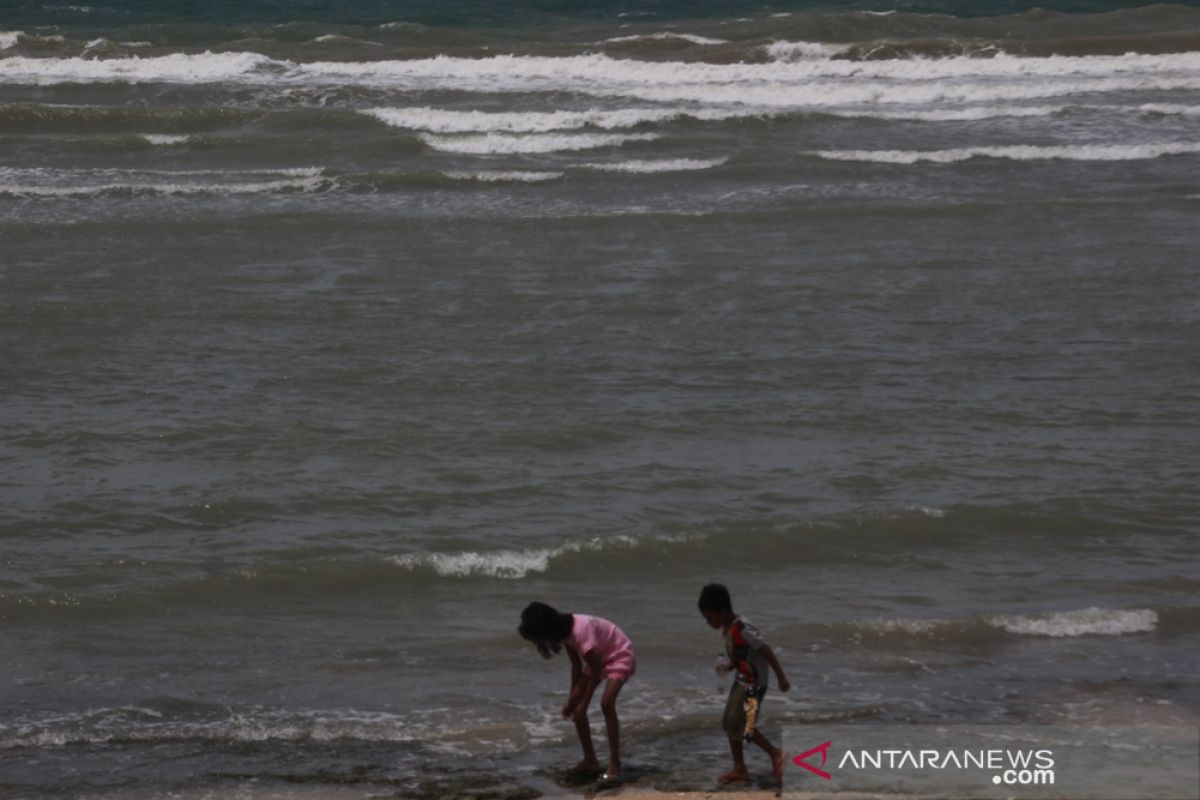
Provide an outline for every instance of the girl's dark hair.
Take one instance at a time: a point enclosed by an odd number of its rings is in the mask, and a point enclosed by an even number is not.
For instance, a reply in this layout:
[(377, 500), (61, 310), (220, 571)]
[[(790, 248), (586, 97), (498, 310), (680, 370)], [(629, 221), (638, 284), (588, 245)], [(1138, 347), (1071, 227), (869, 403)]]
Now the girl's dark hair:
[(535, 601), (531, 603), (522, 611), (521, 622), (518, 631), (522, 638), (535, 644), (543, 657), (549, 659), (560, 649), (561, 643), (571, 635), (574, 623), (573, 615), (559, 612), (547, 604)]
[(732, 611), (732, 604), (729, 591), (723, 584), (711, 583), (703, 587), (698, 604), (700, 611)]

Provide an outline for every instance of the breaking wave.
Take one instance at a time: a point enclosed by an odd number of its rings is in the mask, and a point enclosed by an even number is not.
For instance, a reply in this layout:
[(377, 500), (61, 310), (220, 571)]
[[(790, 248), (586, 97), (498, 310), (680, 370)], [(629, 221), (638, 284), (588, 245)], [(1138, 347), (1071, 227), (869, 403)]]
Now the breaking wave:
[[(317, 191), (330, 185), (321, 167), (229, 172), (208, 170), (188, 171), (161, 171), (104, 170), (79, 171), (44, 169), (0, 169), (0, 195), (26, 198), (55, 197), (222, 194), (240, 194)], [(159, 142), (146, 135), (153, 144), (174, 144), (174, 137), (161, 137)]]
[(951, 163), (978, 158), (1002, 159), (1024, 161), (1057, 160), (1092, 161), (1127, 161), (1153, 159), (1168, 155), (1182, 155), (1200, 153), (1200, 144), (1187, 142), (1172, 143), (1113, 145), (1022, 145), (958, 148), (928, 151), (914, 150), (877, 150), (817, 151), (812, 154), (827, 160), (903, 164), (914, 164), (920, 162)]
[(864, 61), (818, 58), (787, 62), (717, 64), (686, 62), (652, 62), (614, 58), (600, 54), (560, 57), (499, 55), (486, 58), (439, 57), (407, 60), (305, 63), (273, 59), (257, 53), (233, 52), (97, 59), (12, 57), (0, 60), (0, 83), (43, 85), (66, 83), (122, 83), (236, 84), (269, 86), (340, 85), (412, 91), (457, 90), (489, 92), (570, 92), (599, 97), (625, 97), (664, 103), (715, 103), (737, 108), (835, 108), (849, 104), (886, 105), (899, 103), (968, 102), (975, 104), (1145, 89), (1200, 89), (1200, 53), (1044, 58), (1026, 58), (1000, 55), (985, 59), (965, 57)]
[(520, 135), (490, 133), (481, 135), (449, 136), (422, 134), (422, 140), (433, 149), (446, 152), (476, 155), (507, 154), (541, 154), (565, 151), (574, 151), (619, 146), (629, 142), (649, 141), (660, 137), (654, 134), (542, 134)]

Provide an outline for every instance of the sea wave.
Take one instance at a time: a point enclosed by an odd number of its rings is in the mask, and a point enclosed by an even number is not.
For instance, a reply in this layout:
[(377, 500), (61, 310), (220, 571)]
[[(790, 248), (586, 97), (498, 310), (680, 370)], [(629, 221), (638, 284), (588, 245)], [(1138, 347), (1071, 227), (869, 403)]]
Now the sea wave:
[(263, 70), (269, 70), (273, 65), (277, 70), (283, 66), (264, 55), (246, 52), (210, 53), (199, 54), (178, 53), (151, 57), (134, 56), (119, 58), (46, 58), (12, 57), (0, 60), (0, 83), (17, 84), (48, 85), (63, 83), (110, 83), (114, 82), (198, 84), (248, 80)]
[(486, 170), (477, 170), (475, 171), (450, 171), (442, 173), (447, 177), (456, 180), (474, 181), (488, 183), (506, 182), (527, 183), (536, 183), (556, 180), (563, 177), (565, 173), (556, 171)]
[(1013, 634), (1059, 638), (1098, 635), (1120, 636), (1154, 631), (1158, 623), (1158, 613), (1151, 609), (1107, 609), (1093, 607), (1080, 610), (1031, 615), (997, 616), (989, 618), (989, 623)]
[[(733, 565), (760, 573), (776, 573), (798, 565), (864, 568), (893, 568), (898, 550), (937, 566), (968, 542), (974, 546), (1009, 547), (1013, 537), (1050, 537), (1061, 546), (1080, 536), (1090, 542), (1101, 534), (1118, 544), (1129, 529), (1119, 524), (1067, 514), (1032, 514), (1022, 508), (936, 507), (915, 505), (909, 508), (833, 517), (781, 527), (769, 524), (725, 522), (701, 529), (527, 541), (518, 545), (493, 546), (480, 542), (388, 550), (330, 552), (320, 549), (258, 554), (251, 562), (232, 561), (216, 572), (198, 572), (187, 566), (146, 562), (140, 568), (122, 570), (116, 584), (107, 565), (79, 564), (74, 585), (105, 587), (67, 592), (37, 585), (0, 591), (0, 619), (139, 615), (209, 604), (273, 602), (281, 598), (336, 597), (346, 591), (372, 591), (401, 596), (441, 582), (522, 581), (539, 575), (566, 581), (606, 574), (634, 580), (653, 577), (667, 566), (697, 574), (719, 574)], [(909, 633), (945, 623), (944, 619), (849, 627), (843, 633), (893, 629)], [(984, 625), (992, 636), (1002, 629), (995, 620), (980, 618), (951, 624)], [(1185, 619), (1158, 609), (1171, 631)], [(828, 635), (820, 627), (803, 635)], [(410, 578), (397, 582), (397, 570)], [(1009, 619), (1010, 628), (1022, 624)]]
[(469, 133), (544, 133), (593, 127), (608, 130), (632, 128), (647, 123), (659, 123), (685, 118), (712, 121), (771, 113), (770, 109), (764, 110), (685, 108), (632, 108), (609, 110), (534, 112), (499, 112), (461, 111), (421, 107), (407, 108), (382, 108), (368, 109), (361, 112), (394, 127), (442, 134)]
[(1158, 632), (1161, 627), (1173, 629), (1193, 627), (1200, 618), (1200, 609), (1171, 607), (1155, 608), (1111, 608), (1089, 607), (1081, 609), (1014, 614), (979, 614), (959, 619), (881, 618), (808, 625), (790, 633), (808, 640), (825, 640), (837, 647), (867, 647), (886, 650), (935, 647), (963, 648), (999, 646), (1013, 637), (1066, 638), (1139, 635)]
[(764, 51), (771, 60), (787, 63), (793, 63), (799, 61), (822, 60), (837, 56), (847, 49), (848, 45), (837, 45), (819, 42), (797, 41), (777, 41), (763, 47)]
[(1200, 106), (1196, 105), (1154, 103), (1156, 104), (1144, 104), (1138, 107), (1138, 111), (1148, 115), (1171, 116), (1183, 116), (1187, 117), (1200, 116)]
[[(622, 535), (603, 538), (599, 537), (567, 543), (556, 547), (490, 551), (422, 552), (394, 556), (391, 562), (410, 571), (431, 571), (439, 577), (461, 578), (477, 576), (506, 579), (522, 579), (534, 573), (546, 573), (555, 560), (570, 554), (611, 552), (615, 550), (629, 550), (648, 544), (644, 540)], [(650, 542), (675, 542), (679, 538), (655, 538)]]
[(330, 185), (321, 167), (287, 169), (235, 171), (196, 170), (88, 170), (25, 169), (15, 168), (0, 169), (0, 195), (30, 198), (159, 195), (234, 194), (317, 191)]
[(979, 158), (1025, 161), (1055, 160), (1094, 161), (1127, 161), (1151, 159), (1169, 155), (1184, 155), (1200, 153), (1200, 144), (1188, 142), (1114, 145), (1020, 145), (958, 148), (931, 151), (913, 150), (875, 150), (815, 151), (811, 154), (827, 160), (901, 164), (907, 165), (920, 162), (951, 163)]
[(167, 697), (150, 699), (136, 704), (19, 718), (11, 724), (0, 724), (0, 750), (31, 747), (56, 747), (80, 744), (195, 742), (208, 743), (314, 742), (355, 741), (399, 743), (454, 738), (479, 729), (486, 721), (460, 711), (449, 715), (444, 708), (405, 714), (351, 709), (282, 709), (259, 706), (232, 707), (218, 706)]
[(190, 138), (188, 135), (174, 134), (142, 134), (140, 137), (151, 144), (159, 146), (181, 144), (188, 142)]
[(650, 174), (670, 172), (705, 170), (725, 164), (728, 158), (702, 159), (676, 158), (678, 159), (656, 159), (650, 160), (642, 159), (630, 160), (607, 163), (587, 163), (579, 166), (589, 169), (610, 172), (641, 174)]
[(0, 31), (0, 51), (14, 47), (25, 34), (23, 31), (12, 31), (10, 32)]
[(805, 60), (793, 63), (729, 64), (637, 61), (598, 54), (564, 57), (502, 55), (479, 59), (446, 57), (407, 60), (303, 63), (276, 60), (250, 52), (101, 59), (12, 57), (0, 60), (0, 83), (45, 85), (58, 83), (139, 82), (200, 84), (227, 83), (274, 86), (345, 85), (407, 90), (464, 90), (486, 92), (572, 92), (599, 97), (627, 97), (663, 103), (715, 103), (741, 108), (824, 108), (860, 104), (955, 102), (988, 103), (1118, 91), (1200, 89), (1200, 53), (1047, 58), (997, 57), (986, 59), (964, 57), (863, 62), (829, 59)]
[(24, 103), (0, 104), (0, 127), (7, 132), (42, 132), (91, 134), (116, 132), (123, 133), (191, 133), (209, 131), (224, 125), (246, 120), (259, 113), (212, 107), (174, 107), (154, 108), (89, 105), (59, 105)]
[(518, 135), (489, 133), (481, 135), (449, 136), (426, 134), (422, 135), (422, 140), (433, 149), (446, 152), (477, 155), (506, 154), (541, 154), (565, 151), (575, 151), (620, 146), (630, 142), (649, 141), (660, 137), (655, 134), (540, 134)]
[(614, 37), (603, 40), (596, 44), (612, 44), (653, 41), (676, 40), (699, 45), (718, 45), (729, 44), (728, 40), (683, 33), (669, 32), (659, 32), (651, 34), (642, 34)]

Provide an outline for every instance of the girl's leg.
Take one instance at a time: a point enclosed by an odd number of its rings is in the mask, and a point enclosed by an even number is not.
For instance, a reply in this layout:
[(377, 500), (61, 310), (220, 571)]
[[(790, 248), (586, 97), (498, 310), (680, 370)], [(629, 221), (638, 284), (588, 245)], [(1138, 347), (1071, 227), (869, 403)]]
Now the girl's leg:
[(599, 772), (599, 764), (595, 754), (587, 714), (585, 709), (576, 712), (574, 716), (575, 725), (583, 753), (583, 760), (577, 764), (573, 771), (582, 774), (595, 773)]
[(575, 710), (573, 718), (583, 753), (583, 759), (572, 771), (582, 774), (594, 774), (600, 771), (599, 763), (595, 754), (587, 711), (591, 701), (591, 693), (588, 693), (581, 701)]
[(610, 757), (607, 772), (608, 778), (616, 778), (621, 771), (619, 721), (616, 709), (617, 698), (625, 682), (623, 679), (610, 679), (607, 683), (601, 702), (601, 706), (605, 719)]
[(595, 773), (599, 771), (599, 764), (594, 749), (586, 708), (575, 711), (574, 720), (583, 753), (583, 760), (574, 768), (574, 772), (585, 773)]

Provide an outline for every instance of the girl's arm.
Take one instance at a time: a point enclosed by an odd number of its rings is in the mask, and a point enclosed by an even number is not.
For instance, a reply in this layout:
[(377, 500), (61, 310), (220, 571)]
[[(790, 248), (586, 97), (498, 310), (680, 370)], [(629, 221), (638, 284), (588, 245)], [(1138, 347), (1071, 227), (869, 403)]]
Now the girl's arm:
[(564, 646), (569, 656), (571, 667), (571, 684), (572, 690), (579, 681), (582, 675), (582, 662), (579, 655), (570, 645)]
[(578, 710), (587, 708), (590, 703), (593, 694), (603, 675), (603, 661), (593, 652), (586, 653), (584, 657), (587, 661), (590, 671), (586, 676), (582, 672), (582, 661), (574, 651), (567, 649), (572, 657), (572, 690), (567, 702), (562, 709), (564, 718), (572, 715)]
[(790, 683), (785, 675), (778, 659), (769, 646), (764, 645), (759, 649), (776, 675), (778, 684), (780, 690), (786, 692), (790, 689)]
[(569, 646), (565, 646), (571, 665), (571, 683), (567, 701), (562, 708), (562, 715), (565, 719), (573, 714), (574, 708), (578, 700), (578, 688), (582, 681), (582, 662), (579, 656), (573, 648)]

